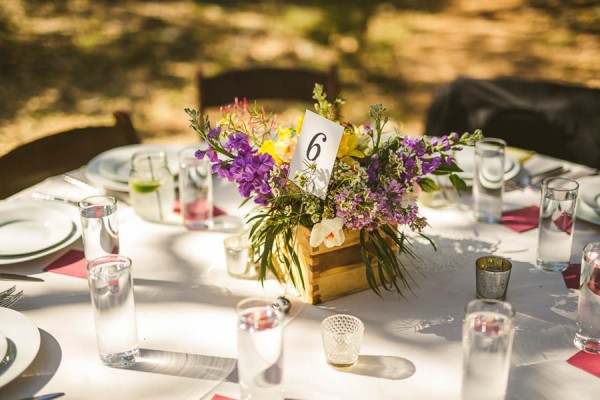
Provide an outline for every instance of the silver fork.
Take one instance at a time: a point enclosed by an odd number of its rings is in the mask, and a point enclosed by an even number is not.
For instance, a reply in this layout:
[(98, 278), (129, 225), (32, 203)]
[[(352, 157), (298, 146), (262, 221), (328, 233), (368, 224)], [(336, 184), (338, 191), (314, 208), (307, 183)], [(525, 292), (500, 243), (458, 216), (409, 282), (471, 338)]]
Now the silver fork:
[(2, 292), (0, 292), (0, 307), (9, 307), (17, 301), (23, 296), (23, 292), (22, 290), (16, 293), (15, 294), (16, 288), (16, 286), (12, 286), (12, 287)]

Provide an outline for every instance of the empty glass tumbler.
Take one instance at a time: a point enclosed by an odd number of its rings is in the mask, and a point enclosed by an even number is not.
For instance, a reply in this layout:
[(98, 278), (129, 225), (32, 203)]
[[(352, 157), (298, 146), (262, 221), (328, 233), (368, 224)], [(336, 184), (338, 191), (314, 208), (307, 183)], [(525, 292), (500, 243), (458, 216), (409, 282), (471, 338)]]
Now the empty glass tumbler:
[(490, 223), (495, 223), (500, 220), (502, 212), (505, 154), (506, 142), (500, 139), (492, 138), (485, 138), (475, 143), (475, 166), (473, 186), (473, 210), (476, 221)]
[(175, 186), (173, 176), (169, 170), (167, 163), (167, 153), (160, 151), (154, 152), (142, 152), (136, 153), (132, 156), (131, 165), (131, 170), (129, 178), (129, 188), (131, 203), (136, 213), (143, 219), (154, 222), (162, 222), (168, 219), (168, 217), (173, 211), (175, 203)]

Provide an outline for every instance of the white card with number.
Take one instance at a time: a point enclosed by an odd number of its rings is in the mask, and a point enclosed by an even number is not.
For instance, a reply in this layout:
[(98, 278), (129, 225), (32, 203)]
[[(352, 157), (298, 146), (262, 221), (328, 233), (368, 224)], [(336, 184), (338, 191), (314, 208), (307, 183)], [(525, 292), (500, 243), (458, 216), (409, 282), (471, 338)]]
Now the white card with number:
[(344, 129), (345, 127), (306, 109), (306, 111), (301, 130), (288, 173), (288, 178), (297, 184), (303, 190), (325, 200), (331, 174)]

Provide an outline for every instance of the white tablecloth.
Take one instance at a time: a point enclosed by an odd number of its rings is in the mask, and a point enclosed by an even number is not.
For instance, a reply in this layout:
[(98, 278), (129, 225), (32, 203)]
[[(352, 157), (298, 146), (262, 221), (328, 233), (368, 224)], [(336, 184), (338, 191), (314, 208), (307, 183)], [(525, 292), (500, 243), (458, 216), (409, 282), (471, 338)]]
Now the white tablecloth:
[[(566, 288), (561, 273), (545, 273), (534, 268), (537, 229), (519, 234), (502, 225), (475, 223), (469, 209), (470, 195), (461, 197), (462, 206), (449, 210), (421, 209), (431, 225), (426, 231), (438, 247), (437, 253), (424, 241), (415, 240), (414, 247), (422, 260), (408, 264), (415, 282), (404, 298), (386, 291), (381, 298), (368, 290), (313, 307), (290, 294), (294, 306), (285, 326), (284, 385), (287, 399), (311, 400), (326, 399), (459, 399), (462, 369), (461, 332), (464, 306), (475, 297), (474, 261), (485, 253), (509, 257), (513, 264), (507, 299), (518, 312), (508, 391), (509, 399), (599, 399), (600, 379), (565, 362), (578, 351), (573, 344), (578, 291)], [(17, 282), (26, 296), (12, 307), (28, 316), (39, 327), (43, 341), (36, 359), (20, 377), (0, 389), (0, 399), (16, 399), (38, 393), (65, 392), (68, 399), (211, 399), (215, 393), (237, 398), (235, 303), (248, 296), (276, 297), (285, 291), (276, 281), (268, 281), (263, 289), (257, 281), (237, 279), (227, 276), (222, 242), (229, 232), (190, 232), (180, 225), (161, 225), (140, 220), (129, 206), (118, 204), (121, 253), (132, 258), (139, 339), (142, 356), (134, 368), (124, 370), (105, 367), (98, 358), (92, 311), (86, 280), (41, 270), (70, 249), (81, 249), (81, 240), (58, 253), (25, 263), (0, 266), (0, 271), (35, 275), (46, 280), (42, 283)], [(359, 364), (349, 369), (334, 369), (326, 363), (321, 345), (320, 323), (326, 316), (337, 313), (354, 314), (366, 324)], [(583, 244), (600, 240), (600, 227), (577, 219), (571, 261), (579, 263)], [(28, 198), (32, 190), (78, 198), (86, 193), (54, 177), (18, 195), (13, 198)], [(216, 204), (231, 214), (242, 214), (235, 188), (218, 183)], [(506, 193), (505, 209), (538, 204), (539, 193), (530, 189)], [(14, 283), (0, 280), (0, 290)], [(530, 165), (544, 159), (536, 155)]]

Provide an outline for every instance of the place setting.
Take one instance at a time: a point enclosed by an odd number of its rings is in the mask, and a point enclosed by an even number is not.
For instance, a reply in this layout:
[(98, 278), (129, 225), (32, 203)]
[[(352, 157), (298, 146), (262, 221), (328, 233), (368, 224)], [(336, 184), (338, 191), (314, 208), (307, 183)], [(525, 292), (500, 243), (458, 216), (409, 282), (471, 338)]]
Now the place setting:
[(56, 252), (74, 243), (81, 235), (81, 225), (77, 208), (60, 202), (44, 202), (27, 199), (20, 199), (12, 201), (0, 201), (0, 265), (17, 263), (36, 259)]

